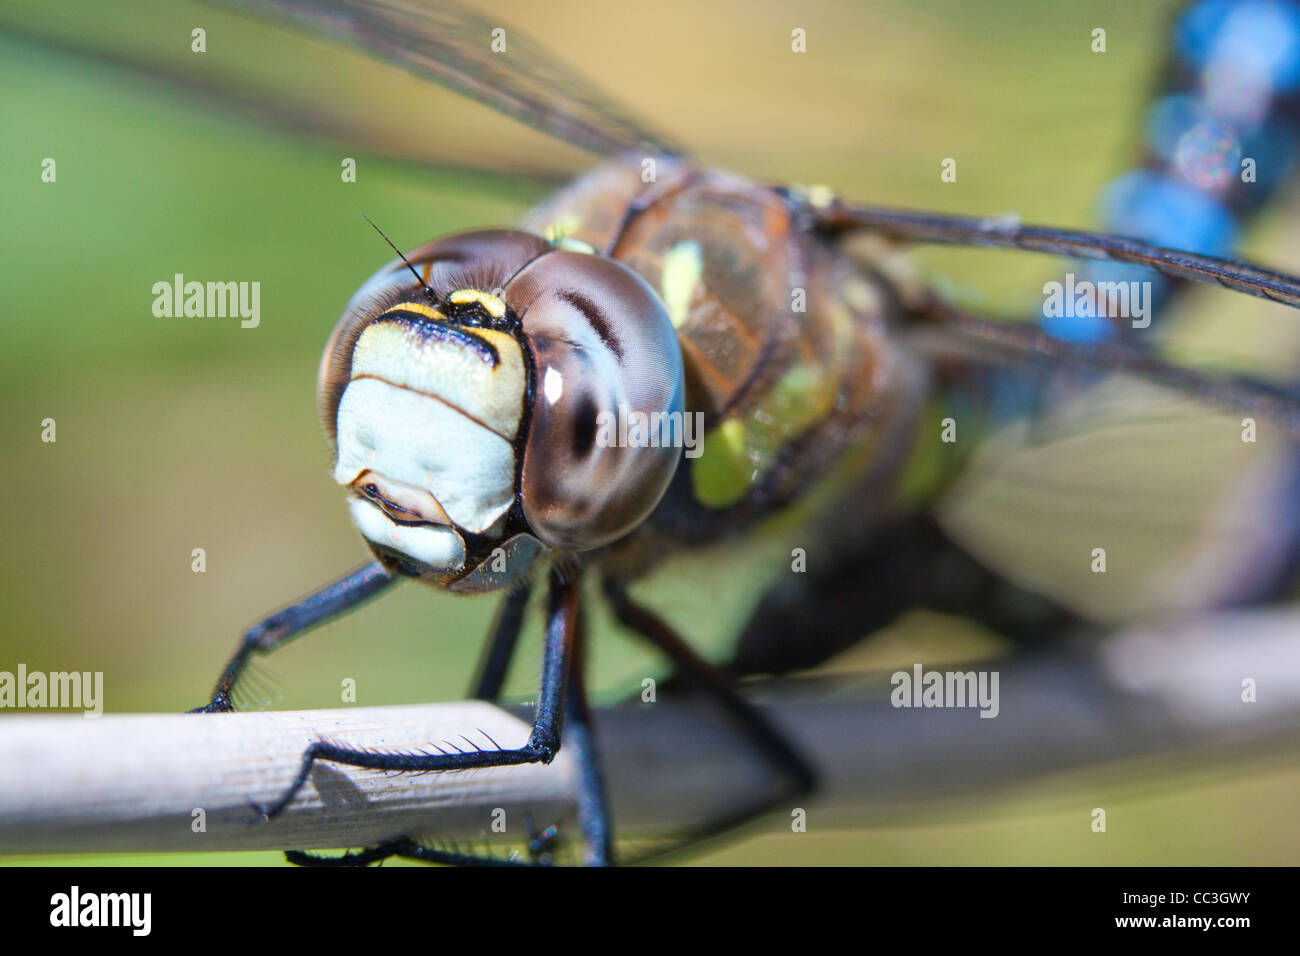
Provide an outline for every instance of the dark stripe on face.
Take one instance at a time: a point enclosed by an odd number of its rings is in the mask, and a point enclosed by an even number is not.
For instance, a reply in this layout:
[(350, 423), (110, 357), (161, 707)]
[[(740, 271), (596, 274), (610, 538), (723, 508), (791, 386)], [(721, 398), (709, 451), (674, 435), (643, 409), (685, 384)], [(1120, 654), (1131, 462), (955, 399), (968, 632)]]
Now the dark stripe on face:
[(500, 356), (493, 344), (458, 328), (433, 321), (425, 315), (395, 307), (382, 315), (374, 324), (387, 323), (401, 324), (420, 336), (422, 340), (442, 341), (466, 346), (474, 350), (487, 365), (495, 368), (500, 362)]
[(609, 350), (622, 361), (623, 349), (603, 315), (599, 306), (591, 299), (576, 290), (560, 290), (558, 296), (579, 310)]
[(386, 498), (373, 482), (368, 482), (356, 487), (357, 492), (374, 503), (393, 523), (408, 526), (437, 526), (426, 518), (408, 510)]

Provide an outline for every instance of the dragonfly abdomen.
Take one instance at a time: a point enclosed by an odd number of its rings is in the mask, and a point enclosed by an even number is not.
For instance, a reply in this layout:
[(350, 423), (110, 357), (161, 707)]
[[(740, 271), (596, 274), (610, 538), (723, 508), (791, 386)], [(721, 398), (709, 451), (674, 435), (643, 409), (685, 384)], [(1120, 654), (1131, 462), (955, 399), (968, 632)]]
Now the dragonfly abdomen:
[[(1171, 49), (1162, 87), (1143, 115), (1142, 165), (1113, 178), (1101, 195), (1100, 212), (1106, 231), (1207, 255), (1230, 256), (1236, 248), (1243, 225), (1275, 196), (1293, 173), (1300, 150), (1300, 4), (1290, 0), (1198, 0), (1180, 13), (1173, 31)], [(1084, 276), (1094, 281), (1127, 281), (1133, 279), (1151, 282), (1159, 303), (1173, 292), (1178, 284), (1135, 267), (1104, 263), (1088, 263)]]

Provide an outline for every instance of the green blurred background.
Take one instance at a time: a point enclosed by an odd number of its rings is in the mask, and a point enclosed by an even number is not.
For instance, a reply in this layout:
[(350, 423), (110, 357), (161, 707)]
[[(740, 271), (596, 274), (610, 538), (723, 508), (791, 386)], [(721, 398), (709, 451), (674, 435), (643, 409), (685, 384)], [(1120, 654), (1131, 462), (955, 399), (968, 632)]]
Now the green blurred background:
[[(109, 712), (178, 711), (201, 703), (246, 624), (366, 559), (330, 473), (313, 397), (316, 368), (326, 335), (355, 287), (389, 256), (360, 215), (364, 211), (403, 247), (463, 228), (509, 224), (591, 158), (366, 58), (201, 3), (9, 3), (0, 11), (1, 259), (5, 264), (0, 435), (11, 477), (0, 554), (0, 668), (103, 670)], [(1027, 220), (1089, 227), (1097, 190), (1135, 156), (1139, 119), (1163, 58), (1172, 3), (891, 0), (887, 2), (610, 5), (493, 3), (489, 17), (526, 30), (709, 162), (773, 181), (827, 182), (847, 196), (883, 203), (985, 214), (1015, 209)], [(889, 863), (1296, 863), (1300, 829), (1293, 812), (1299, 779), (1293, 759), (1278, 757), (1209, 772), (1073, 774), (969, 804), (920, 808), (851, 832), (751, 839), (698, 858), (702, 862)], [(355, 678), (363, 705), (462, 697), (494, 604), (408, 587), (280, 652), (261, 669), (279, 679), (276, 708), (337, 706), (341, 678)], [(780, 549), (700, 557), (647, 583), (644, 592), (715, 655), (779, 561)], [(1032, 308), (1048, 265), (1042, 258), (927, 251), (922, 261), (968, 297), (1013, 315)], [(236, 319), (155, 319), (151, 286), (180, 272), (188, 279), (261, 282), (261, 327), (244, 331)], [(606, 700), (624, 697), (657, 662), (599, 620), (592, 683)], [(1275, 212), (1250, 234), (1249, 249), (1278, 264), (1300, 262), (1296, 230)], [(905, 624), (877, 665), (921, 659), (934, 622)], [(280, 854), (87, 858), (86, 862), (280, 863)], [(510, 685), (521, 700), (535, 692), (535, 647), (525, 648)], [(300, 119), (267, 124), (198, 90), (223, 88), (232, 100)], [(1108, 806), (1113, 833), (1099, 841), (1083, 822), (1089, 807)], [(1230, 308), (1247, 322), (1258, 308), (1219, 301), (1214, 323)], [(807, 29), (808, 53), (789, 53), (790, 29)], [(958, 159), (958, 182), (940, 183), (939, 160)], [(1107, 28), (1108, 53), (1090, 53), (1089, 32)], [(189, 52), (193, 27), (207, 30), (207, 53)], [(57, 444), (39, 441), (43, 418), (57, 419)], [(207, 573), (191, 572), (191, 549), (206, 548)], [(340, 181), (342, 158), (357, 159), (357, 182)], [(57, 183), (40, 181), (43, 158), (57, 160)], [(121, 61), (150, 63), (152, 80)]]

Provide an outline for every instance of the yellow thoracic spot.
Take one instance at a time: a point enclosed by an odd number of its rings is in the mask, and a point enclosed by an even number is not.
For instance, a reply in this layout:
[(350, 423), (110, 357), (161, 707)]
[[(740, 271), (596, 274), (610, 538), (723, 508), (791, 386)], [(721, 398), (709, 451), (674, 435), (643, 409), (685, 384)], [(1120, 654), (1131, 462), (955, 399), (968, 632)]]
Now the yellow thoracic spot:
[(454, 304), (460, 305), (478, 303), (492, 316), (499, 319), (506, 315), (506, 304), (497, 296), (480, 290), (466, 289), (453, 292), (449, 297), (449, 301)]
[(571, 213), (549, 224), (543, 231), (543, 237), (553, 243), (557, 243), (577, 230), (581, 223), (581, 219), (577, 214)]
[(692, 240), (684, 240), (676, 244), (665, 254), (661, 274), (661, 289), (663, 302), (674, 328), (680, 328), (688, 318), (690, 304), (695, 288), (701, 279), (703, 266), (700, 245)]
[(555, 247), (562, 250), (584, 254), (595, 254), (595, 249), (591, 244), (575, 238), (567, 236), (562, 236), (552, 240)]
[(807, 193), (808, 199), (813, 208), (824, 209), (830, 206), (834, 200), (834, 192), (829, 186), (822, 184), (815, 184), (807, 188)]
[(445, 322), (445, 315), (426, 303), (418, 302), (403, 302), (388, 310), (387, 314), (398, 311), (413, 312), (433, 321)]

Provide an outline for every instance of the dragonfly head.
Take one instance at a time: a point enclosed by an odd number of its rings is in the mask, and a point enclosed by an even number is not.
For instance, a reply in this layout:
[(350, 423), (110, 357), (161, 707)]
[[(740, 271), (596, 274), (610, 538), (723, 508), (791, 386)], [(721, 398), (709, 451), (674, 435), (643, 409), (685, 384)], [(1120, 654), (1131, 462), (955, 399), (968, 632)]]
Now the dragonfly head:
[(665, 309), (649, 286), (628, 267), (607, 258), (561, 249), (529, 233), (499, 230), (463, 234), (431, 243), (375, 274), (354, 296), (325, 348), (317, 391), (324, 422), (336, 452), (334, 478), (349, 490), (350, 514), (374, 553), (390, 570), (460, 591), (490, 590), (511, 585), (547, 550), (582, 551), (608, 544), (636, 529), (660, 500), (681, 458), (681, 448), (625, 442), (619, 416), (682, 413), (684, 385), (680, 348)]

